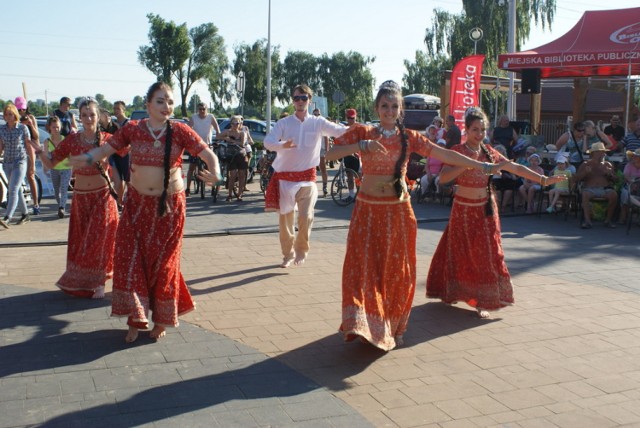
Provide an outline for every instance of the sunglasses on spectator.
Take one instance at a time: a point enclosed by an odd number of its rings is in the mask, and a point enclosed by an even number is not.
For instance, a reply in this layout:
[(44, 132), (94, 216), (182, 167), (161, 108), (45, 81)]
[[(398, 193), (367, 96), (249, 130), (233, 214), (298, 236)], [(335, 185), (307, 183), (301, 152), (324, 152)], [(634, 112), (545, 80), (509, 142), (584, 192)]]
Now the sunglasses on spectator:
[(309, 97), (306, 95), (296, 95), (292, 97), (295, 102), (300, 101), (308, 101)]
[(355, 117), (348, 117), (347, 120), (355, 120)]
[(579, 132), (585, 132), (585, 128), (577, 128), (576, 131)]
[(232, 125), (242, 124), (242, 122), (231, 122)]
[(203, 111), (207, 109), (205, 108), (198, 108), (199, 111)]

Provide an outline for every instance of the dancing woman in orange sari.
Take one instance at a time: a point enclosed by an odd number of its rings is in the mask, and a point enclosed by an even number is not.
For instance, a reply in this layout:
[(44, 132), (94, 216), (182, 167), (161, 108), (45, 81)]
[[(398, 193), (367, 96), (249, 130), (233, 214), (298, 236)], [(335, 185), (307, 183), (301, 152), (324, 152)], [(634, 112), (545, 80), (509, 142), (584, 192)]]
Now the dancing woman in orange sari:
[[(496, 310), (514, 303), (511, 278), (504, 260), (504, 254), (501, 242), (501, 228), (490, 179), (474, 170), (470, 170), (449, 164), (444, 167), (440, 174), (441, 182), (450, 182), (455, 180), (457, 187), (449, 222), (442, 236), (431, 262), (427, 280), (427, 297), (440, 299), (444, 302), (450, 304), (462, 301), (477, 309), (478, 315), (482, 318), (488, 317), (491, 310)], [(472, 108), (465, 113), (466, 142), (455, 146), (451, 150), (480, 161), (491, 162), (500, 162), (500, 169), (525, 178), (540, 184), (544, 187), (564, 180), (564, 176), (545, 177), (522, 165), (509, 161), (499, 152), (483, 143), (487, 121), (486, 117), (480, 109)]]
[[(88, 163), (73, 169), (76, 177), (74, 187), (69, 226), (66, 271), (56, 284), (64, 292), (78, 297), (104, 298), (105, 282), (113, 277), (113, 265), (114, 245), (118, 221), (118, 214), (116, 202), (110, 193), (107, 163), (98, 161)], [(97, 147), (105, 146), (110, 136), (97, 130), (99, 114), (97, 102), (88, 97), (80, 103), (79, 108), (83, 131), (69, 135), (60, 143), (50, 158), (39, 144), (34, 145), (44, 166), (51, 168), (71, 156), (82, 155)]]
[(336, 160), (359, 151), (362, 161), (363, 179), (351, 219), (342, 276), (342, 322), (340, 329), (346, 341), (358, 338), (386, 351), (390, 350), (401, 344), (411, 310), (416, 284), (416, 243), (417, 225), (405, 184), (405, 178), (409, 153), (414, 152), (439, 159), (447, 163), (483, 170), (488, 174), (494, 169), (492, 164), (478, 162), (438, 146), (416, 131), (407, 130), (401, 125), (402, 99), (400, 88), (395, 82), (387, 81), (381, 86), (375, 101), (375, 108), (380, 120), (380, 126), (353, 125), (343, 136), (336, 139), (334, 147), (327, 153), (326, 160)]
[(203, 159), (212, 172), (206, 170), (200, 174), (204, 182), (215, 183), (220, 175), (218, 161), (215, 155), (195, 132), (185, 124), (170, 121), (174, 106), (172, 89), (165, 83), (157, 82), (147, 91), (146, 106), (150, 118), (139, 121), (130, 121), (115, 133), (109, 144), (71, 160), (74, 165), (90, 164), (96, 159), (103, 159), (126, 148), (130, 148), (131, 164), (131, 178), (119, 228), (116, 237), (112, 307), (112, 316), (127, 316), (129, 329), (124, 341), (132, 342), (137, 339), (139, 329), (149, 328), (149, 310), (154, 324), (150, 334), (152, 340), (164, 337), (166, 326), (178, 327), (178, 317), (194, 309), (195, 305), (180, 270), (181, 248), (186, 206), (181, 164), (184, 150)]

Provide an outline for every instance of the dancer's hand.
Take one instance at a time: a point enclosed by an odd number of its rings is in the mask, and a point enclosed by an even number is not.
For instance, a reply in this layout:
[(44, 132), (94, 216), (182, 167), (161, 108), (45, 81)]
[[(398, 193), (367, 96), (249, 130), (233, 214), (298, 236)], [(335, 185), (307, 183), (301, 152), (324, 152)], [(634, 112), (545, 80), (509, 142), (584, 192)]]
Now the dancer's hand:
[(286, 140), (282, 145), (283, 148), (288, 149), (292, 148), (296, 148), (297, 146), (293, 141), (292, 139), (288, 139), (290, 140)]
[(198, 173), (198, 178), (207, 184), (213, 185), (220, 181), (222, 181), (222, 177), (219, 171), (211, 172), (206, 169), (204, 169)]

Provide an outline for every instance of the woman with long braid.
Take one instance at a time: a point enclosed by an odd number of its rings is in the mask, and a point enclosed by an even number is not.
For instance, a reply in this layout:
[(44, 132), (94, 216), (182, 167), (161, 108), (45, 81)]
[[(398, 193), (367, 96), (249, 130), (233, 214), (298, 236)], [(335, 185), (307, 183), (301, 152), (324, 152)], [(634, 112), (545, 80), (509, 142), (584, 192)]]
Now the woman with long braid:
[(173, 92), (166, 83), (156, 82), (149, 89), (146, 96), (146, 107), (150, 118), (137, 121), (130, 121), (115, 133), (109, 143), (86, 154), (72, 159), (74, 165), (93, 164), (96, 159), (103, 159), (118, 151), (129, 148), (131, 159), (131, 177), (116, 239), (112, 304), (112, 316), (127, 316), (129, 329), (125, 339), (126, 343), (137, 340), (139, 329), (149, 328), (148, 312), (152, 311), (153, 328), (149, 336), (154, 340), (163, 337), (167, 326), (178, 326), (178, 317), (194, 309), (195, 305), (180, 270), (180, 261), (183, 229), (185, 220), (186, 201), (182, 176), (182, 156), (185, 149), (190, 153), (202, 157), (211, 172), (205, 170), (201, 175), (203, 181), (211, 183), (218, 181), (220, 174), (218, 161), (215, 155), (195, 132), (184, 123), (170, 121), (174, 106)]
[[(504, 254), (501, 243), (501, 231), (498, 213), (490, 178), (474, 170), (470, 170), (447, 163), (440, 172), (441, 182), (451, 182), (455, 180), (457, 187), (449, 222), (442, 236), (431, 262), (427, 280), (427, 297), (438, 298), (444, 302), (450, 304), (462, 301), (475, 308), (481, 318), (487, 318), (490, 310), (496, 310), (514, 303), (511, 279), (504, 260)], [(469, 108), (465, 114), (466, 142), (452, 147), (452, 150), (479, 161), (500, 163), (500, 169), (541, 184), (544, 187), (567, 179), (562, 176), (545, 177), (522, 165), (509, 161), (497, 151), (483, 142), (488, 121), (484, 113), (478, 108)]]
[[(66, 271), (56, 284), (60, 289), (69, 294), (80, 297), (103, 298), (105, 282), (113, 276), (113, 260), (115, 236), (118, 223), (118, 215), (116, 201), (110, 196), (110, 183), (104, 170), (109, 164), (95, 161), (84, 164), (80, 167), (74, 167), (75, 180), (69, 227)], [(80, 102), (79, 109), (83, 130), (78, 133), (70, 134), (59, 143), (53, 152), (44, 152), (39, 143), (34, 145), (43, 165), (52, 168), (69, 157), (82, 155), (97, 147), (103, 147), (110, 136), (98, 130), (98, 106), (95, 100), (88, 98)]]
[(375, 102), (375, 109), (380, 119), (380, 126), (353, 125), (343, 136), (336, 139), (333, 147), (326, 155), (327, 160), (336, 160), (359, 151), (362, 161), (363, 179), (351, 219), (342, 274), (342, 322), (340, 329), (346, 341), (358, 338), (386, 351), (390, 350), (401, 344), (411, 310), (416, 284), (416, 242), (417, 226), (405, 180), (409, 153), (415, 152), (423, 156), (431, 156), (449, 164), (481, 170), (487, 175), (494, 171), (498, 165), (478, 162), (438, 146), (416, 131), (403, 129), (402, 120), (402, 97), (400, 88), (395, 82), (387, 81), (380, 87)]

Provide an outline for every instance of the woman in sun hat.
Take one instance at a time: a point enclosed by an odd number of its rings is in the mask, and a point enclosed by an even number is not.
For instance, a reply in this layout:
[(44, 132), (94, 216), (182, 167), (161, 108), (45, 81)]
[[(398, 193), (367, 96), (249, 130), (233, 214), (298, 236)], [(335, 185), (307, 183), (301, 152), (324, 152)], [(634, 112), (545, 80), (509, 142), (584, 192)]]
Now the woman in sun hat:
[(626, 156), (629, 161), (626, 165), (623, 171), (625, 182), (621, 190), (620, 202), (621, 206), (621, 210), (619, 220), (619, 224), (624, 224), (626, 221), (629, 209), (630, 199), (630, 194), (638, 195), (640, 192), (640, 148), (633, 151), (626, 151)]

